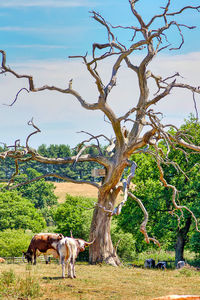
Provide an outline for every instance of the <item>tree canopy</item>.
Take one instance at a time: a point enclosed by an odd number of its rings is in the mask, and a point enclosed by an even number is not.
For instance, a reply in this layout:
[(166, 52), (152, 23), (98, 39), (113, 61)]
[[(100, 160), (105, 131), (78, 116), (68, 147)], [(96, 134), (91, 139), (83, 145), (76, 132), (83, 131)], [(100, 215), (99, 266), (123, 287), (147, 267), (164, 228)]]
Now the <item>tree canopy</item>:
[[(18, 190), (22, 195), (24, 197), (28, 199), (34, 204), (35, 208), (39, 208), (42, 209), (57, 204), (57, 198), (54, 193), (55, 187), (52, 183), (46, 182), (43, 178), (41, 179), (33, 182), (27, 185), (23, 185), (18, 188)], [(26, 174), (21, 175), (17, 178), (16, 182), (24, 182), (24, 181), (33, 179), (42, 175), (42, 174), (31, 168), (30, 168), (26, 170)]]
[(0, 231), (8, 229), (28, 229), (34, 232), (40, 232), (46, 225), (45, 221), (41, 214), (28, 199), (22, 197), (15, 191), (0, 191)]
[(3, 231), (0, 231), (0, 245), (1, 243), (0, 252), (0, 256), (3, 257), (21, 257), (24, 250), (25, 251), (26, 251), (30, 243), (31, 237), (32, 239), (33, 233), (30, 231), (26, 231), (22, 229), (7, 229)]
[(65, 236), (71, 236), (71, 231), (75, 238), (81, 237), (86, 240), (90, 239), (89, 238), (89, 230), (91, 222), (92, 214), (92, 210), (94, 203), (95, 199), (91, 199), (82, 197), (75, 197), (67, 194), (65, 202), (58, 205), (55, 209), (53, 214), (57, 232), (61, 232)]
[[(137, 172), (134, 177), (133, 182), (135, 187), (134, 194), (141, 199), (147, 209), (149, 216), (148, 231), (159, 240), (161, 244), (165, 249), (172, 250), (177, 247), (178, 239), (182, 238), (182, 242), (180, 246), (182, 247), (182, 255), (178, 260), (183, 259), (183, 249), (190, 239), (195, 245), (200, 233), (195, 230), (196, 225), (190, 213), (186, 210), (178, 211), (174, 211), (171, 199), (171, 191), (161, 186), (159, 178), (160, 175), (156, 167), (155, 159), (140, 152), (134, 159), (138, 166)], [(179, 193), (179, 201), (180, 205), (187, 206), (195, 215), (198, 220), (200, 217), (200, 172), (199, 157), (192, 151), (186, 156), (184, 152), (175, 149), (170, 152), (170, 161), (180, 166), (176, 168), (170, 164), (166, 164), (163, 168), (165, 172), (165, 177), (168, 183), (176, 186)], [(143, 216), (136, 202), (129, 201), (123, 209), (123, 213), (118, 218), (118, 224), (127, 231), (132, 233), (137, 239), (138, 251), (144, 250), (146, 246), (138, 233), (138, 229), (139, 225), (142, 221)], [(186, 131), (192, 140), (199, 144), (200, 130), (200, 123), (192, 116), (180, 127)], [(176, 248), (176, 257), (181, 249)], [(163, 151), (167, 151), (164, 145)]]

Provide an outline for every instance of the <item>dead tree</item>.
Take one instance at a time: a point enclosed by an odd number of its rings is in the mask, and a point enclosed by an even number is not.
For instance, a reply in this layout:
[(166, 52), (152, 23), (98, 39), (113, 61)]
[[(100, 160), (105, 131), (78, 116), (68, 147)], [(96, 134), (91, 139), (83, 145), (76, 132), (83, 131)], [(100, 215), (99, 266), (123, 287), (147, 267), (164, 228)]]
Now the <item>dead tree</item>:
[[(180, 49), (184, 45), (183, 27), (191, 31), (194, 27), (176, 22), (176, 17), (186, 11), (200, 12), (200, 6), (186, 6), (176, 12), (171, 9), (171, 0), (168, 0), (166, 5), (160, 8), (160, 14), (155, 15), (146, 22), (138, 12), (137, 8), (142, 0), (129, 0), (130, 9), (138, 25), (124, 27), (119, 25), (113, 26), (98, 13), (94, 11), (91, 12), (92, 18), (98, 22), (107, 31), (107, 40), (104, 44), (96, 43), (92, 44), (92, 57), (87, 55), (73, 56), (69, 58), (82, 60), (92, 79), (95, 80), (98, 96), (95, 102), (89, 103), (74, 87), (71, 79), (68, 88), (63, 88), (47, 85), (36, 87), (32, 76), (19, 74), (6, 64), (6, 53), (2, 50), (0, 51), (2, 56), (1, 69), (1, 74), (10, 73), (17, 78), (25, 78), (29, 84), (17, 93), (12, 105), (17, 101), (22, 90), (35, 93), (46, 90), (73, 95), (75, 100), (79, 102), (83, 109), (92, 111), (97, 110), (101, 111), (112, 127), (114, 132), (114, 138), (110, 139), (104, 134), (97, 136), (88, 132), (89, 138), (81, 143), (77, 156), (57, 159), (43, 157), (29, 146), (30, 137), (41, 130), (32, 121), (28, 122), (35, 130), (27, 137), (26, 144), (22, 147), (18, 141), (13, 145), (0, 154), (1, 160), (10, 157), (15, 161), (16, 171), (9, 183), (10, 189), (15, 187), (14, 178), (18, 171), (20, 161), (34, 160), (46, 164), (72, 164), (77, 161), (82, 162), (94, 161), (104, 168), (106, 174), (103, 183), (86, 182), (98, 188), (98, 200), (95, 206), (93, 216), (90, 233), (90, 240), (96, 239), (90, 248), (89, 263), (95, 263), (104, 261), (113, 265), (119, 265), (120, 262), (112, 243), (110, 233), (111, 217), (120, 213), (123, 206), (129, 197), (136, 201), (144, 213), (144, 219), (141, 225), (141, 230), (147, 243), (151, 241), (158, 243), (156, 239), (149, 237), (146, 228), (148, 220), (148, 214), (141, 200), (129, 191), (129, 186), (137, 167), (134, 162), (129, 159), (131, 155), (134, 159), (134, 154), (142, 151), (155, 157), (160, 173), (160, 179), (163, 185), (173, 191), (172, 201), (174, 206), (174, 210), (188, 209), (195, 222), (198, 231), (197, 220), (192, 212), (187, 207), (183, 207), (177, 204), (178, 192), (176, 187), (168, 184), (165, 179), (162, 164), (170, 163), (169, 158), (170, 149), (180, 147), (180, 152), (187, 148), (200, 153), (200, 146), (192, 144), (185, 134), (171, 124), (164, 126), (161, 121), (161, 112), (156, 111), (154, 105), (166, 99), (169, 94), (176, 89), (190, 90), (195, 102), (195, 95), (200, 93), (200, 88), (186, 84), (181, 83), (181, 77), (178, 72), (165, 78), (158, 74), (153, 74), (149, 68), (151, 61), (163, 50), (167, 48), (171, 51)], [(118, 117), (109, 104), (109, 96), (116, 85), (119, 69), (122, 64), (132, 71), (138, 79), (139, 91), (138, 99), (133, 99), (131, 108), (124, 114)], [(110, 79), (105, 83), (99, 72), (99, 67), (104, 60), (112, 57), (113, 62)], [(121, 43), (115, 33), (118, 28), (131, 31), (133, 37), (128, 46)], [(181, 39), (180, 45), (176, 48), (168, 43), (167, 35), (170, 28), (176, 30)], [(91, 141), (98, 150), (98, 155), (93, 156), (83, 152)], [(106, 155), (102, 153), (100, 146), (100, 137), (106, 138), (109, 144)], [(140, 49), (144, 55), (139, 64), (134, 64), (134, 54)], [(151, 98), (150, 93), (151, 86), (149, 79), (153, 80), (157, 88), (157, 92)], [(118, 195), (121, 191), (125, 194), (123, 201), (117, 205), (116, 200)], [(125, 167), (130, 169), (130, 175), (121, 182)], [(73, 181), (66, 176), (60, 176), (53, 174), (46, 174), (42, 176), (56, 176), (68, 181)], [(166, 154), (159, 147), (160, 141), (166, 145)], [(160, 28), (153, 28), (158, 20), (163, 24)], [(173, 126), (175, 134), (169, 134), (168, 129)], [(125, 128), (127, 124), (130, 129)], [(76, 182), (80, 184), (85, 181)]]

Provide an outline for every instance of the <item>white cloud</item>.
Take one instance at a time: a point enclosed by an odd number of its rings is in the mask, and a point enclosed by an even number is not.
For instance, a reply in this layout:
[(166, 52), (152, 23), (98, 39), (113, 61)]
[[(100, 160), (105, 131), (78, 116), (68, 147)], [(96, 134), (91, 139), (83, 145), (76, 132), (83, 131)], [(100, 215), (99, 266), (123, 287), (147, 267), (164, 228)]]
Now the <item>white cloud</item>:
[(90, 7), (91, 5), (93, 6), (96, 4), (90, 1), (84, 0), (77, 1), (77, 0), (33, 0), (6, 0), (0, 2), (0, 7), (10, 8), (17, 7), (53, 7), (57, 8), (68, 7)]
[(67, 34), (69, 33), (71, 35), (76, 33), (80, 33), (85, 27), (81, 26), (74, 26), (56, 27), (29, 27), (11, 26), (2, 26), (4, 27), (0, 27), (0, 31), (13, 32), (24, 32), (37, 33), (54, 34), (63, 33)]
[(29, 32), (39, 31), (42, 29), (40, 28), (34, 27), (30, 27), (26, 28), (28, 27), (11, 26), (3, 26), (5, 27), (0, 27), (0, 31), (9, 31), (14, 32), (14, 31), (16, 32), (20, 31)]

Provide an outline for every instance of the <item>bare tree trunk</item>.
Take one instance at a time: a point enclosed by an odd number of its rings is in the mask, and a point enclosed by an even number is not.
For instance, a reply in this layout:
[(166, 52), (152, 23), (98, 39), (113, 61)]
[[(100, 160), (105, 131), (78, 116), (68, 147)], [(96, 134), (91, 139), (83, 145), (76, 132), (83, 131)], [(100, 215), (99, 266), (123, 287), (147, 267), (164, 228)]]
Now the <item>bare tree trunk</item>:
[(180, 261), (184, 261), (184, 247), (187, 241), (187, 235), (189, 231), (191, 223), (191, 216), (187, 218), (186, 221), (185, 227), (179, 230), (177, 235), (177, 239), (175, 247), (175, 264), (177, 267), (177, 263)]
[[(120, 265), (120, 261), (116, 253), (112, 243), (110, 232), (111, 222), (111, 218), (108, 213), (107, 213), (97, 206), (94, 211), (91, 227), (90, 232), (90, 238), (91, 240), (95, 238), (95, 242), (90, 246), (89, 261), (92, 264), (100, 263), (104, 261), (105, 262), (114, 266), (116, 266)], [(107, 200), (101, 205), (106, 206), (105, 203), (109, 203)]]

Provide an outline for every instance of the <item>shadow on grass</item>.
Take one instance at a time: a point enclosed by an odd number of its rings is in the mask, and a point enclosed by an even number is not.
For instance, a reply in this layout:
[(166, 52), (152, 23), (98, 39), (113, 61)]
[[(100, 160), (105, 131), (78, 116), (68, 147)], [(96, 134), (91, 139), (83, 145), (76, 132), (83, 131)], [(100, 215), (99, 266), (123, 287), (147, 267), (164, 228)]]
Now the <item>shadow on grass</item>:
[(66, 279), (68, 278), (58, 277), (54, 277), (48, 276), (50, 277), (44, 277), (41, 279), (48, 280), (57, 280)]

